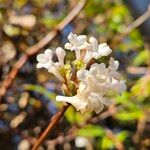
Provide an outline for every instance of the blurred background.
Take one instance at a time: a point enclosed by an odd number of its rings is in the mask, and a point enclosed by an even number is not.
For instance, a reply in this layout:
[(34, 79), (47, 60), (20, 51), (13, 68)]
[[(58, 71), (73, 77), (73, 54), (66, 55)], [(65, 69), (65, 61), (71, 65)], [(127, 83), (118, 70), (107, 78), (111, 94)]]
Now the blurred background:
[[(79, 149), (94, 150), (124, 150), (146, 150), (150, 149), (150, 71), (150, 19), (146, 19), (145, 23), (134, 29), (129, 25), (133, 24), (134, 20), (147, 11), (150, 0), (89, 0), (84, 8), (77, 17), (62, 30), (58, 34), (55, 38), (44, 47), (41, 51), (47, 48), (55, 49), (55, 47), (62, 46), (66, 43), (68, 34), (71, 32), (78, 34), (83, 34), (96, 37), (100, 43), (107, 42), (113, 50), (113, 57), (121, 62), (119, 70), (123, 77), (127, 83), (127, 91), (120, 96), (112, 97), (115, 103), (109, 107), (106, 107), (100, 115), (96, 115), (92, 113), (81, 114), (75, 111), (73, 107), (70, 107), (65, 114), (64, 118), (60, 122), (58, 126), (39, 148), (39, 150), (75, 150)], [(38, 42), (60, 22), (76, 6), (79, 1), (73, 0), (0, 0), (0, 95), (2, 94), (0, 101), (0, 150), (29, 150), (40, 134), (46, 127), (52, 117), (62, 105), (55, 102), (55, 95), (62, 94), (61, 89), (61, 83), (44, 69), (36, 69), (36, 54), (32, 55), (21, 68), (9, 88), (7, 88), (4, 95), (3, 85), (8, 73), (20, 57), (25, 54), (28, 48)], [(73, 54), (69, 52), (68, 58), (73, 59)]]

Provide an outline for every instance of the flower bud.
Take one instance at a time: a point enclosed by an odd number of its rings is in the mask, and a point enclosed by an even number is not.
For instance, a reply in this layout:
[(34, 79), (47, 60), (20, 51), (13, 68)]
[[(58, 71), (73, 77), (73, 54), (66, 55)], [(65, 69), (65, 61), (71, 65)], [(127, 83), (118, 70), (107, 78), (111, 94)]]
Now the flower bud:
[(60, 47), (59, 46), (56, 50), (56, 52), (55, 52), (58, 58), (58, 59), (60, 66), (64, 66), (64, 59), (66, 54), (65, 50)]

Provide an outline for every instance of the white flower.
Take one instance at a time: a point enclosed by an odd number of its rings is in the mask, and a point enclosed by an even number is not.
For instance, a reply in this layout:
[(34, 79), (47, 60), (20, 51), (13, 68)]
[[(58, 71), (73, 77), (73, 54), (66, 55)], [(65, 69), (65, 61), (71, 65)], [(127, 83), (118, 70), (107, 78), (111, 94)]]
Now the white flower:
[(87, 41), (87, 36), (83, 35), (76, 36), (78, 35), (74, 34), (71, 32), (68, 37), (68, 39), (70, 43), (66, 43), (65, 46), (66, 49), (73, 51), (75, 51), (76, 57), (77, 60), (81, 59), (81, 56), (80, 51), (81, 47), (84, 43), (85, 42)]
[(116, 93), (121, 94), (124, 90), (125, 92), (126, 88), (125, 81), (121, 81), (123, 80), (119, 81), (114, 79), (112, 79), (111, 83), (109, 83), (107, 84), (108, 88), (112, 90), (118, 92)]
[(77, 136), (75, 139), (75, 144), (77, 148), (83, 148), (87, 146), (88, 146), (89, 142), (87, 138), (81, 136)]
[(90, 51), (87, 50), (83, 60), (85, 64), (86, 63), (87, 64), (93, 57), (92, 58), (92, 53), (94, 52)]
[(109, 68), (110, 70), (109, 75), (116, 79), (120, 79), (121, 78), (119, 73), (117, 71), (119, 67), (119, 62), (115, 60), (113, 60), (115, 59), (111, 57), (109, 63)]
[(86, 98), (76, 95), (76, 96), (69, 97), (63, 96), (56, 96), (56, 101), (62, 102), (66, 102), (71, 104), (75, 107), (77, 111), (84, 112), (86, 108), (87, 104), (87, 102)]
[(112, 51), (108, 45), (106, 43), (98, 44), (98, 41), (93, 37), (92, 36), (89, 40), (89, 41), (92, 45), (93, 49), (93, 55), (92, 53), (93, 58), (98, 59), (103, 56), (108, 56)]
[(60, 66), (64, 66), (64, 59), (66, 54), (65, 50), (60, 47), (58, 47), (55, 52), (58, 58), (58, 59)]
[(84, 43), (85, 42), (87, 41), (87, 36), (83, 35), (76, 36), (78, 35), (72, 33), (72, 32), (68, 35), (68, 39), (70, 43), (66, 43), (65, 46), (66, 49), (68, 49), (72, 51), (77, 49), (81, 49), (80, 48)]
[(101, 43), (103, 44), (98, 45), (98, 47), (97, 51), (93, 52), (93, 57), (96, 59), (98, 59), (103, 56), (108, 56), (112, 51), (106, 43)]
[(107, 93), (108, 95), (110, 91), (118, 92), (116, 93), (121, 94), (126, 88), (125, 82), (119, 79), (114, 78), (114, 74), (110, 73), (113, 71), (117, 73), (116, 69), (117, 71), (119, 64), (119, 63), (112, 58), (110, 60), (110, 66), (106, 67), (107, 66), (103, 63), (99, 64), (96, 63), (91, 66), (89, 70), (87, 70), (83, 69), (78, 71), (77, 74), (78, 80), (80, 81), (79, 86), (77, 91), (77, 95), (76, 95), (72, 97), (61, 96), (57, 96), (56, 99), (57, 101), (61, 101), (69, 103), (73, 105), (76, 109), (77, 110), (81, 112), (90, 111), (94, 111), (97, 113), (98, 113), (103, 109), (104, 105), (108, 105), (112, 103), (107, 97)]
[(58, 62), (54, 63), (52, 60), (53, 54), (51, 49), (44, 50), (46, 51), (42, 54), (37, 55), (37, 62), (38, 60), (37, 68), (45, 68), (51, 73), (55, 75), (60, 81), (64, 81), (63, 77), (60, 75), (59, 70), (61, 66), (63, 66), (65, 54), (65, 51), (63, 49), (59, 48), (57, 48), (56, 51), (57, 56), (59, 60), (59, 64)]
[(119, 62), (113, 59), (115, 58), (111, 57), (109, 63), (109, 68), (112, 70), (118, 70), (119, 66)]
[[(93, 37), (90, 37), (88, 42), (87, 40), (87, 36), (83, 35), (76, 36), (76, 34), (70, 33), (68, 37), (69, 43), (65, 43), (65, 48), (72, 51), (75, 51), (77, 61), (71, 62), (67, 62), (66, 65), (64, 61), (66, 54), (65, 50), (60, 47), (57, 48), (55, 52), (59, 61), (55, 63), (52, 59), (53, 55), (52, 50), (48, 49), (42, 54), (39, 54), (37, 57), (38, 65), (37, 63), (37, 68), (45, 68), (51, 73), (55, 75), (60, 81), (64, 82), (65, 88), (66, 86), (69, 94), (78, 93), (75, 95), (70, 97), (68, 96), (62, 96), (58, 95), (56, 98), (57, 101), (69, 103), (75, 107), (77, 111), (79, 111), (82, 113), (86, 111), (94, 111), (98, 113), (103, 110), (104, 105), (109, 105), (113, 103), (109, 98), (110, 92), (114, 92), (120, 94), (127, 89), (126, 88), (125, 81), (121, 80), (120, 74), (117, 71), (119, 67), (119, 62), (115, 60), (111, 57), (109, 61), (109, 65), (108, 67), (103, 63), (95, 63), (90, 66), (89, 70), (85, 69), (88, 66), (86, 66), (92, 58), (98, 59), (103, 56), (108, 56), (112, 51), (106, 43), (99, 44), (97, 40)], [(66, 89), (63, 90), (67, 93)]]
[(97, 114), (101, 112), (104, 107), (104, 106), (101, 100), (102, 99), (102, 95), (98, 94), (100, 93), (95, 93), (93, 92), (89, 95), (88, 100), (87, 111), (95, 111)]
[(49, 68), (51, 66), (52, 62), (52, 60), (53, 54), (51, 49), (46, 49), (48, 50), (45, 50), (44, 54), (41, 54), (37, 55), (37, 62), (38, 60), (37, 68)]
[(71, 33), (70, 33), (68, 37), (68, 39), (70, 43), (67, 43), (65, 44), (65, 48), (72, 51), (75, 51), (77, 61), (78, 60), (82, 59), (81, 56), (81, 52), (82, 50), (86, 50), (83, 60), (86, 64), (93, 58), (98, 59), (103, 56), (108, 56), (112, 51), (108, 45), (106, 43), (98, 44), (98, 42), (94, 37), (90, 37), (89, 40), (89, 42), (87, 42), (87, 36), (83, 35), (76, 36), (78, 35)]
[(86, 41), (82, 47), (85, 47), (87, 50), (84, 60), (85, 63), (88, 63), (90, 60), (91, 59), (93, 58), (98, 59), (103, 56), (108, 56), (112, 51), (108, 45), (106, 43), (98, 44), (98, 41), (93, 37), (92, 37), (89, 39), (89, 43), (87, 42)]

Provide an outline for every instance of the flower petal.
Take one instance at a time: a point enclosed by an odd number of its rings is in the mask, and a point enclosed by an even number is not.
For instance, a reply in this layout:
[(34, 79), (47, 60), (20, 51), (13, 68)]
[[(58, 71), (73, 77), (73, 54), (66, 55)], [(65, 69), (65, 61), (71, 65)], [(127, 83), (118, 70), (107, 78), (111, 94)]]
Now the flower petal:
[(82, 70), (78, 70), (77, 72), (77, 76), (79, 80), (84, 80), (86, 77), (88, 73), (88, 70), (80, 69)]
[(37, 68), (43, 68), (44, 67), (43, 64), (39, 63), (37, 64)]
[(109, 45), (108, 47), (106, 43), (102, 43), (104, 44), (100, 44), (98, 50), (99, 56), (108, 56), (112, 51), (109, 47)]
[(88, 51), (86, 51), (86, 53), (84, 57), (84, 62), (87, 64), (92, 58), (92, 52)]
[(58, 47), (55, 52), (58, 58), (60, 66), (64, 66), (64, 58), (66, 54), (65, 50), (60, 47)]
[(85, 42), (87, 41), (87, 36), (83, 35), (79, 35), (78, 37), (77, 35), (77, 39), (79, 43), (77, 44), (81, 45)]
[(66, 47), (64, 48), (69, 50), (70, 49), (71, 51), (72, 45), (71, 43), (66, 43), (64, 47)]
[(38, 55), (37, 56), (37, 61), (41, 63), (46, 63), (48, 61), (45, 59), (45, 55), (44, 54), (40, 54)]
[(119, 62), (113, 59), (115, 58), (111, 57), (109, 61), (109, 65), (110, 69), (115, 70), (117, 70), (119, 67)]
[(87, 106), (87, 108), (89, 111), (96, 110), (94, 111), (98, 114), (103, 108), (104, 107), (100, 100), (102, 96), (99, 94), (95, 93), (91, 93), (89, 97), (89, 102)]
[(93, 51), (96, 51), (98, 48), (98, 42), (96, 38), (92, 37), (90, 37), (89, 41), (92, 45), (93, 47)]
[(68, 36), (68, 40), (69, 40), (71, 44), (75, 44), (76, 45), (78, 43), (77, 36), (78, 35), (74, 34), (71, 32)]
[(69, 103), (75, 107), (77, 111), (84, 112), (86, 107), (87, 103), (86, 99), (82, 98), (83, 97), (76, 96), (70, 97), (62, 96), (58, 95), (60, 96), (56, 96), (56, 101), (62, 102), (66, 102)]

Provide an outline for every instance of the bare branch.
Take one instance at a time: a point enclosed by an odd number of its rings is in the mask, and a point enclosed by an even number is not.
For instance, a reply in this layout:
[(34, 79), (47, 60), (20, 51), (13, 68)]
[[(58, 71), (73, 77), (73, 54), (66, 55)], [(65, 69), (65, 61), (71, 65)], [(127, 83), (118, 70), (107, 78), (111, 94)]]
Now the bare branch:
[(49, 134), (50, 134), (52, 130), (57, 124), (64, 114), (67, 109), (70, 105), (68, 104), (66, 105), (65, 105), (61, 108), (63, 109), (61, 109), (53, 116), (51, 121), (45, 130), (39, 138), (35, 143), (32, 149), (33, 150), (37, 150), (37, 149), (40, 145), (45, 139), (48, 135)]
[(126, 36), (132, 31), (136, 28), (138, 27), (143, 23), (150, 18), (150, 6), (149, 4), (147, 11), (145, 12), (132, 23), (127, 27), (126, 26), (124, 30), (123, 28), (123, 31), (118, 35), (114, 36), (113, 40), (111, 42), (111, 47), (113, 48), (114, 47), (123, 40), (124, 37)]
[(150, 6), (149, 4), (147, 11), (138, 18), (130, 25), (126, 28), (125, 29), (124, 31), (123, 29), (123, 34), (127, 34), (131, 32), (131, 31), (139, 26), (143, 23), (148, 19), (150, 18)]

